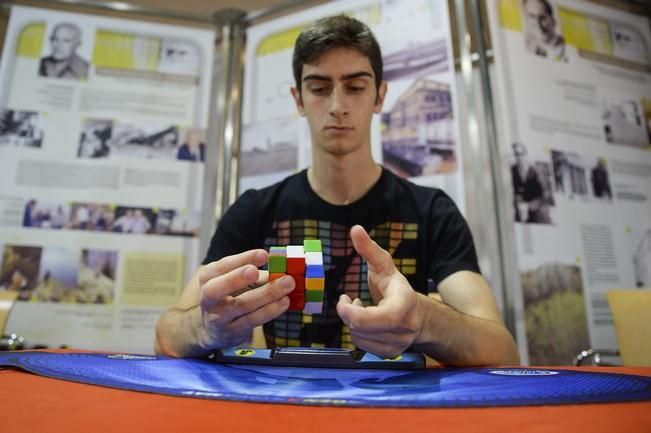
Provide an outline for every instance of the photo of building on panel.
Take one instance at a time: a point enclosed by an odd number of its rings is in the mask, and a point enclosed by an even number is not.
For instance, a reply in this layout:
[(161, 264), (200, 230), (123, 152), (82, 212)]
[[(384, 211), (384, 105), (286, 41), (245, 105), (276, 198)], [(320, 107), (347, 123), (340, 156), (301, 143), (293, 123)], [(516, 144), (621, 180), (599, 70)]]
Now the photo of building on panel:
[(456, 170), (456, 158), (452, 101), (449, 85), (428, 79), (419, 79), (408, 88), (393, 105), (390, 111), (382, 114), (382, 138), (383, 160), (385, 166), (403, 177), (424, 176), (451, 172)]
[(388, 81), (423, 76), (447, 71), (449, 67), (447, 51), (447, 42), (444, 38), (420, 43), (413, 43), (399, 51), (390, 53), (383, 56), (383, 78)]
[(613, 194), (607, 162), (604, 158), (598, 157), (581, 156), (571, 152), (551, 150), (554, 175), (555, 189), (556, 192), (565, 196), (570, 199), (578, 198), (583, 199), (596, 198), (594, 199), (612, 200)]

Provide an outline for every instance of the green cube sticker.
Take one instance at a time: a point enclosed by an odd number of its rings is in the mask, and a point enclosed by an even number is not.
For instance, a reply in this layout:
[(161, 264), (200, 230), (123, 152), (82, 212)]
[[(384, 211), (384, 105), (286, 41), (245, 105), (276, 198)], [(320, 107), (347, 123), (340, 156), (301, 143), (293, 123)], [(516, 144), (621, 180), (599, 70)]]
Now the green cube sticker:
[(286, 256), (282, 255), (269, 255), (269, 272), (274, 273), (286, 273)]
[(305, 295), (305, 301), (308, 302), (322, 302), (323, 298), (324, 292), (319, 290), (306, 290)]
[(322, 252), (322, 248), (321, 241), (317, 239), (312, 239), (314, 240), (304, 240), (304, 251), (307, 252)]

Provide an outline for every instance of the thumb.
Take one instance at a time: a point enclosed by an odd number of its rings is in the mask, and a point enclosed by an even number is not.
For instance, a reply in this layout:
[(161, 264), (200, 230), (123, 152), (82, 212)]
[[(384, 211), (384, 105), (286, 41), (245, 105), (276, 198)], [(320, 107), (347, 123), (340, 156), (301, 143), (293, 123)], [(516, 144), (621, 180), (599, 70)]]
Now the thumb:
[(371, 272), (379, 274), (382, 276), (392, 274), (395, 268), (391, 255), (374, 241), (370, 237), (364, 228), (359, 225), (354, 225), (349, 232), (355, 249), (367, 262), (368, 267)]

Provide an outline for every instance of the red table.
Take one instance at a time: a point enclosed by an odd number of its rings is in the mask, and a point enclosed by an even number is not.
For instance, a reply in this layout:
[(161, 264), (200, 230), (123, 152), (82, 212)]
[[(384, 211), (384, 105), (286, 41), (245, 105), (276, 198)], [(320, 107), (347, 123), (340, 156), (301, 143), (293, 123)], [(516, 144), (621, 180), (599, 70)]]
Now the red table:
[[(565, 432), (593, 431), (614, 432), (651, 432), (651, 401), (627, 403), (491, 408), (415, 409), (316, 407), (270, 404), (243, 403), (175, 397), (119, 390), (52, 379), (12, 370), (0, 370), (0, 433), (61, 432), (112, 432), (185, 432), (194, 433), (243, 432), (286, 433), (295, 431), (315, 433), (368, 432), (376, 433), (429, 432), (540, 432), (544, 431)], [(576, 370), (632, 374), (651, 376), (651, 368), (599, 367), (581, 367)]]

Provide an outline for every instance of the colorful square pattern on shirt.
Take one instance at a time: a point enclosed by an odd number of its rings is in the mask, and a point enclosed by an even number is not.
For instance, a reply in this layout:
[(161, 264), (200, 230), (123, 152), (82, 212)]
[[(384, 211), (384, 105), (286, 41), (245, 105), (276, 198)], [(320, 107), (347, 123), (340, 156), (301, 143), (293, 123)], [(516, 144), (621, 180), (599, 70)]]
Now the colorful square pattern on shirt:
[[(350, 331), (342, 322), (336, 311), (336, 306), (340, 295), (345, 293), (353, 299), (359, 298), (365, 306), (373, 304), (368, 287), (367, 272), (367, 263), (355, 252), (349, 235), (350, 226), (322, 220), (295, 219), (275, 221), (272, 226), (273, 231), (264, 241), (264, 247), (268, 249), (275, 245), (296, 245), (302, 243), (305, 256), (305, 290), (316, 290), (318, 282), (310, 281), (310, 277), (317, 277), (310, 265), (314, 263), (323, 263), (324, 280), (323, 303), (311, 303), (303, 296), (304, 305), (302, 310), (297, 309), (288, 311), (264, 325), (265, 337), (268, 347), (289, 346), (306, 346), (322, 345), (332, 347), (354, 348)], [(418, 224), (386, 222), (374, 226), (368, 231), (373, 240), (393, 256), (400, 244), (407, 240), (412, 242), (418, 238)], [(394, 259), (398, 271), (409, 277), (415, 277), (418, 266), (414, 257), (397, 254), (402, 259)], [(321, 253), (310, 252), (311, 247), (304, 242), (318, 237), (321, 244)]]

